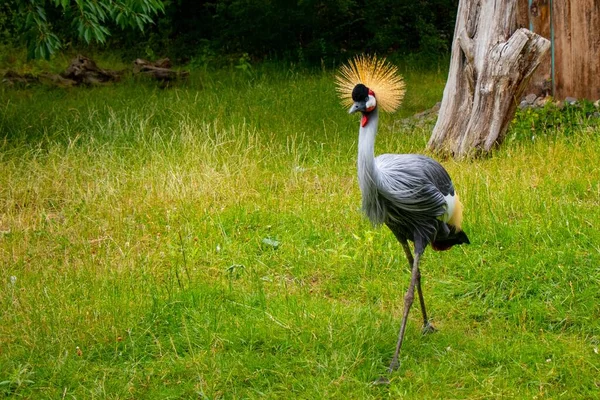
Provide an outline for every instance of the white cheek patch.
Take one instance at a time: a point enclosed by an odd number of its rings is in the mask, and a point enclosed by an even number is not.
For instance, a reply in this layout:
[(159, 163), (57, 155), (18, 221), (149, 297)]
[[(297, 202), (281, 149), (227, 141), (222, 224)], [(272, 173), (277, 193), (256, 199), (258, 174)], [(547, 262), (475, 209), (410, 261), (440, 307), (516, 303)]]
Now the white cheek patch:
[(455, 196), (449, 194), (444, 197), (446, 201), (447, 206), (446, 211), (441, 217), (442, 221), (447, 223), (452, 217), (454, 213), (455, 208), (456, 200)]
[(375, 108), (377, 103), (375, 98), (373, 95), (369, 95), (366, 104), (366, 109), (369, 113), (371, 111)]
[(462, 225), (462, 219), (463, 207), (461, 202), (457, 193), (453, 196), (449, 194), (444, 197), (446, 201), (446, 212), (437, 218), (446, 223), (455, 227), (458, 231), (462, 230), (461, 223)]

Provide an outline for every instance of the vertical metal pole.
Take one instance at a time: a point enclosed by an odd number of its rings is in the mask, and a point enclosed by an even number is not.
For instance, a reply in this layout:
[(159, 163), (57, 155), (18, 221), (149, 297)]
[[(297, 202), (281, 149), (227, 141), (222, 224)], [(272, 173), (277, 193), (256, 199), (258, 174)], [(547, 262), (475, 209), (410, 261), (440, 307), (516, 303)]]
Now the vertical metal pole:
[(550, 24), (551, 56), (551, 68), (552, 90), (552, 96), (556, 98), (556, 82), (555, 59), (555, 34), (554, 30), (553, 7), (553, 0), (549, 0), (550, 4)]
[(528, 0), (528, 12), (529, 30), (533, 32), (534, 32), (534, 28), (533, 21), (531, 17), (531, 9), (533, 0)]

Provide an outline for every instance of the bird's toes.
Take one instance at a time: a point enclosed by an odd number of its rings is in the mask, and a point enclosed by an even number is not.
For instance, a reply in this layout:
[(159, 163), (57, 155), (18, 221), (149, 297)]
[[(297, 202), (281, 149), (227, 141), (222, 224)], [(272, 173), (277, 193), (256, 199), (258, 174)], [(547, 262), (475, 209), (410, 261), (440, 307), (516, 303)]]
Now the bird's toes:
[(391, 373), (399, 368), (400, 364), (398, 360), (399, 359), (393, 359), (390, 364), (389, 369), (388, 367), (388, 372)]
[(437, 331), (437, 330), (429, 321), (423, 326), (422, 330), (422, 334), (425, 335), (433, 333)]
[(373, 382), (373, 385), (389, 385), (390, 383), (390, 381), (388, 377), (382, 376)]

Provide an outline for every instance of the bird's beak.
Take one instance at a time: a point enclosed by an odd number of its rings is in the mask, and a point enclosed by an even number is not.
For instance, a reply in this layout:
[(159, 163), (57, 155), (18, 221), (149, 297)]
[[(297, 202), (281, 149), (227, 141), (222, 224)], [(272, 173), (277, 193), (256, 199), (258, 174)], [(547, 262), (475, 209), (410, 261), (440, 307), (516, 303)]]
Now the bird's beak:
[(366, 102), (362, 101), (360, 102), (355, 102), (351, 107), (348, 112), (350, 113), (348, 114), (352, 114), (358, 111), (365, 112), (367, 108), (366, 106)]

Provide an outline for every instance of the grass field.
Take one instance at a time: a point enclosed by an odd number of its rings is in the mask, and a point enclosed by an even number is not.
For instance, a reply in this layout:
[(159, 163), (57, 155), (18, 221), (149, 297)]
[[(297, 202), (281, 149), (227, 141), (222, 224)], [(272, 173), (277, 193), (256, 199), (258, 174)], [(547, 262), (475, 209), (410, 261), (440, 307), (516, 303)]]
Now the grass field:
[[(359, 212), (360, 198), (355, 169), (359, 117), (348, 115), (335, 98), (332, 73), (269, 65), (251, 70), (195, 71), (188, 84), (163, 90), (149, 83), (126, 82), (110, 87), (70, 89), (0, 88), (0, 396), (21, 398), (136, 399), (199, 398), (342, 398), (600, 398), (600, 127), (579, 112), (520, 112), (505, 144), (485, 160), (459, 162), (444, 160), (465, 205), (465, 228), (473, 244), (438, 254), (428, 249), (422, 261), (425, 297), (438, 333), (421, 337), (418, 305), (412, 309), (399, 369), (387, 387), (371, 384), (385, 372), (393, 352), (409, 275), (402, 250), (388, 230), (374, 230)], [(440, 101), (445, 79), (445, 68), (423, 71), (404, 65), (408, 96), (399, 114), (382, 116), (376, 152), (423, 152), (432, 124), (408, 126), (399, 121)]]

